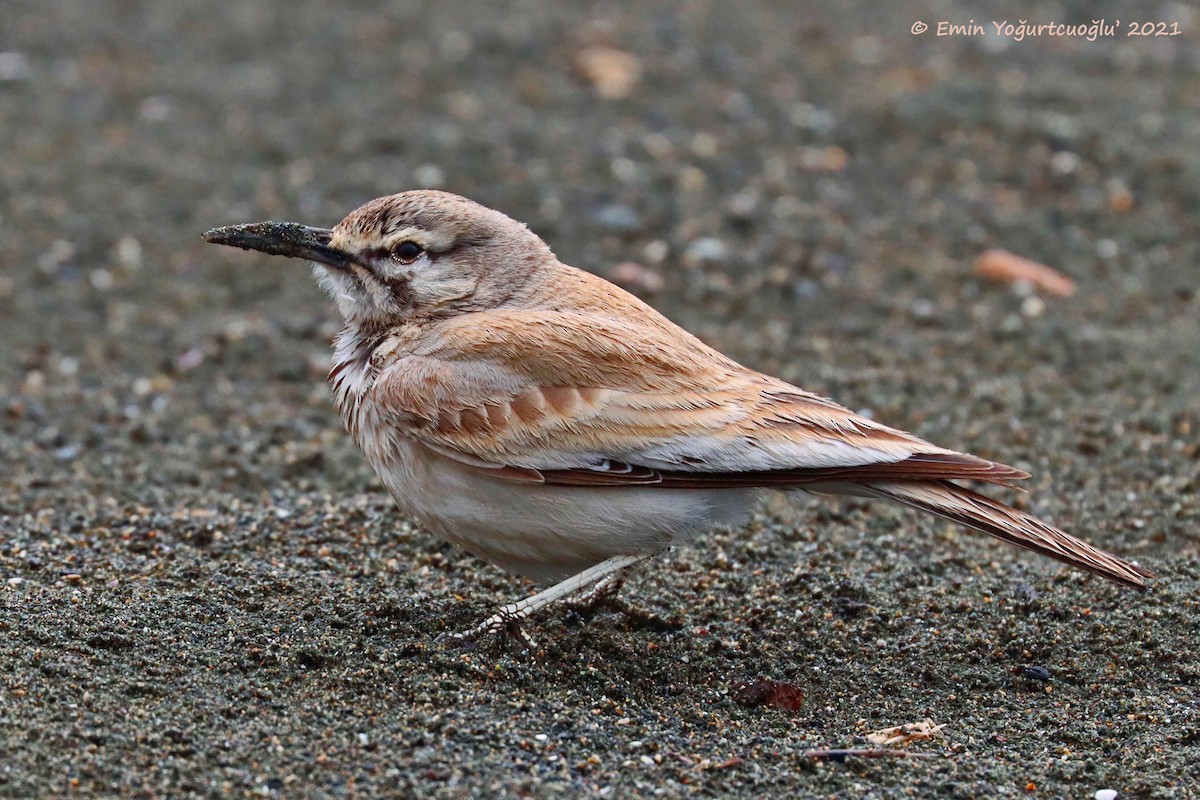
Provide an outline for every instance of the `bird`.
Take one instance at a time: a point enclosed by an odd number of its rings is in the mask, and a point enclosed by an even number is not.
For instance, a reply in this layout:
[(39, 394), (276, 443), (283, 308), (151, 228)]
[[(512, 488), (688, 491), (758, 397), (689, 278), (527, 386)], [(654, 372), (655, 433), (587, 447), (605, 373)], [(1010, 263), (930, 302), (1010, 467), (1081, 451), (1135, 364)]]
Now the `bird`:
[(637, 297), (596, 275), (561, 263), (546, 243), (522, 222), (464, 197), (442, 191), (413, 190), (370, 200), (329, 229), (294, 223), (264, 222), (214, 228), (201, 237), (208, 242), (308, 261), (345, 321), (334, 342), (329, 382), (344, 425), (404, 515), (484, 561), (550, 586), (498, 610), (474, 627), (449, 635), (470, 642), (485, 634), (517, 631), (533, 613), (565, 598), (592, 604), (613, 596), (635, 565), (722, 526), (736, 528), (747, 521), (765, 489), (883, 499), (929, 513), (1135, 589), (1145, 589), (1152, 573), (962, 483), (1014, 486), (1030, 474), (1011, 466), (942, 447), (860, 415), (826, 398), (742, 365), (681, 328)]

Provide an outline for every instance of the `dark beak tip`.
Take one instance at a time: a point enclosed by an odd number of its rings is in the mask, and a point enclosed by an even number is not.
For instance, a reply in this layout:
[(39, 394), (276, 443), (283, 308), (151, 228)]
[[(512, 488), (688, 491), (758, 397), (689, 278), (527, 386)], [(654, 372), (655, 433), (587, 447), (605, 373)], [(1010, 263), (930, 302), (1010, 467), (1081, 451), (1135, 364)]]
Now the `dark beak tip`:
[(208, 230), (201, 234), (201, 239), (207, 243), (224, 244), (230, 243), (231, 237), (230, 235), (231, 229), (227, 227), (221, 227)]
[(232, 246), (247, 250), (256, 249), (252, 243), (272, 241), (272, 237), (265, 235), (265, 226), (272, 223), (255, 223), (247, 225), (239, 225), (225, 226), (213, 228), (201, 234), (201, 239), (208, 243)]
[(201, 235), (202, 240), (207, 243), (228, 246), (248, 251), (271, 252), (272, 243), (268, 240), (264, 240), (251, 237), (233, 227), (218, 228), (207, 231)]
[(332, 236), (332, 230), (312, 227), (296, 223), (266, 221), (262, 222), (213, 228), (201, 234), (202, 240), (209, 243), (235, 247), (245, 250), (314, 261), (340, 268), (345, 268), (348, 256), (329, 247)]

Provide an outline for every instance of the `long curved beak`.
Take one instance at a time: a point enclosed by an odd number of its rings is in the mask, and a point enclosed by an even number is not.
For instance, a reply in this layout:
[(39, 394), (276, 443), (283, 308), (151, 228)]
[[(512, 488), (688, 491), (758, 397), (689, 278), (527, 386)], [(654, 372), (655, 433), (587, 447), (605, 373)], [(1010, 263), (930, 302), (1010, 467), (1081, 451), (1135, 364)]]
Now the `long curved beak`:
[(305, 259), (339, 269), (348, 269), (353, 260), (350, 256), (329, 246), (332, 235), (332, 230), (307, 226), (296, 223), (266, 221), (262, 222), (216, 228), (202, 234), (203, 241), (276, 255)]

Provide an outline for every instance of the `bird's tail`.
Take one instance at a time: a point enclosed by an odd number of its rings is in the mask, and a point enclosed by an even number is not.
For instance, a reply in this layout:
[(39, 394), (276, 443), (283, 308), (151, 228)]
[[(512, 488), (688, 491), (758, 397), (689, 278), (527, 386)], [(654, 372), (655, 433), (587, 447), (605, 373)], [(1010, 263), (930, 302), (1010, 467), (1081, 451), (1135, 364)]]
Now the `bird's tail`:
[(1128, 562), (1016, 509), (948, 481), (884, 482), (858, 484), (863, 493), (897, 502), (939, 516), (1081, 569), (1089, 571), (1121, 584), (1138, 589), (1146, 589), (1145, 579), (1153, 574), (1133, 563)]

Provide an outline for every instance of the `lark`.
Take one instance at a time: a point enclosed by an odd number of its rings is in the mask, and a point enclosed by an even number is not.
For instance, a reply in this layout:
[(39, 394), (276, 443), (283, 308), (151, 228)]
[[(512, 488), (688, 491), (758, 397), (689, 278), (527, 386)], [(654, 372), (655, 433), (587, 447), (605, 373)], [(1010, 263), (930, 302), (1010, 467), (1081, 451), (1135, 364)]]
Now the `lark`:
[(538, 235), (510, 217), (460, 196), (436, 191), (410, 191), (369, 201), (330, 230), (274, 221), (218, 228), (204, 234), (205, 241), (307, 260), (344, 317), (328, 379), (345, 426), (405, 516), (498, 567), (554, 585), (503, 608), (457, 638), (511, 629), (539, 609), (574, 594), (594, 602), (615, 593), (632, 567), (715, 527), (743, 525), (765, 489), (880, 498), (936, 515), (1130, 587), (1145, 589), (1148, 571), (961, 484), (972, 481), (1011, 487), (1029, 475), (1022, 470), (936, 445), (853, 412), (823, 397), (746, 367), (708, 346), (629, 293), (587, 272), (564, 265)]

